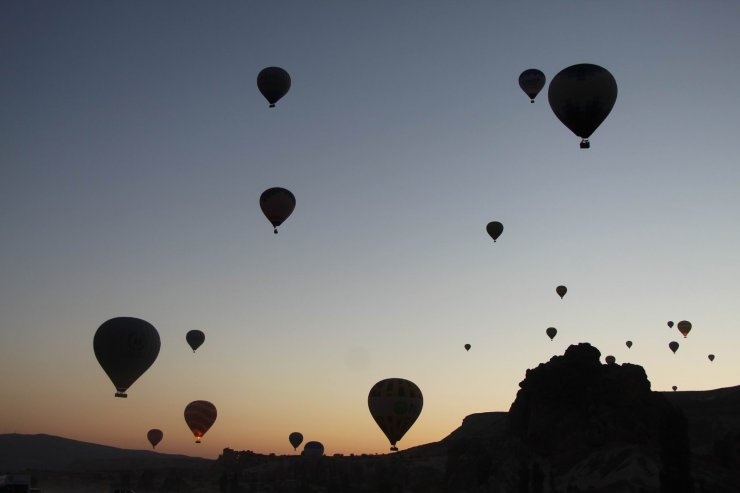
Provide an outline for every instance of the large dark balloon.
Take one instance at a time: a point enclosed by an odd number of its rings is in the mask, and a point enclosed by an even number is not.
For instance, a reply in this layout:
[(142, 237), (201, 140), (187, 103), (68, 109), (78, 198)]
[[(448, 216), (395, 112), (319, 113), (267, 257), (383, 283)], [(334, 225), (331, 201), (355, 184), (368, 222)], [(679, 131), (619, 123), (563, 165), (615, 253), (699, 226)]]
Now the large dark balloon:
[(202, 331), (198, 330), (190, 330), (186, 335), (186, 340), (190, 347), (192, 348), (193, 352), (202, 345), (205, 339), (205, 335)]
[(609, 71), (597, 65), (589, 64), (578, 64), (566, 68), (557, 74), (550, 83), (548, 93), (548, 100), (553, 111), (559, 120), (576, 135), (582, 138), (581, 149), (590, 147), (588, 139), (605, 119), (613, 108), (617, 97), (617, 83)]
[(287, 71), (279, 67), (267, 67), (258, 73), (257, 84), (259, 90), (269, 103), (269, 107), (275, 107), (275, 103), (283, 97), (287, 93), (291, 86), (291, 79)]
[(503, 231), (503, 224), (497, 221), (493, 221), (488, 223), (486, 229), (489, 234), (495, 243)]
[(608, 356), (606, 356), (605, 361), (607, 364), (612, 365), (616, 363), (616, 359), (614, 356), (610, 355)]
[(201, 443), (201, 439), (214, 423), (217, 417), (217, 411), (215, 406), (210, 402), (202, 400), (190, 402), (186, 407), (184, 413), (185, 422), (192, 432), (196, 439), (196, 443)]
[(631, 348), (633, 344), (632, 341), (628, 341), (630, 340), (626, 341), (626, 345), (628, 348), (629, 349)]
[(322, 443), (317, 441), (308, 441), (304, 446), (302, 454), (307, 457), (319, 457), (323, 456), (324, 452), (324, 447)]
[(117, 317), (104, 322), (95, 333), (93, 344), (96, 357), (99, 363), (111, 380), (116, 388), (115, 397), (127, 397), (126, 390), (153, 364), (157, 357), (160, 349), (160, 338), (156, 329), (146, 321), (131, 317)]
[(683, 320), (685, 321), (680, 321), (677, 325), (678, 330), (682, 333), (682, 335), (686, 338), (688, 334), (691, 330), (692, 326), (691, 322), (687, 321)]
[(464, 347), (467, 350), (465, 351), (469, 351), (471, 349), (471, 345), (469, 344), (465, 344)]
[(150, 442), (153, 448), (155, 448), (157, 444), (161, 441), (163, 437), (163, 433), (161, 430), (157, 429), (152, 429), (148, 431), (147, 436), (148, 441)]
[(561, 285), (556, 287), (556, 292), (563, 300), (563, 298), (567, 292), (567, 287), (563, 285)]
[(389, 378), (376, 383), (371, 389), (368, 396), (368, 406), (372, 416), (391, 444), (391, 451), (398, 451), (396, 444), (410, 428), (419, 416), (423, 406), (423, 397), (419, 387), (409, 380), (398, 378)]
[(715, 355), (714, 354), (710, 354), (709, 353), (708, 358), (710, 361), (711, 362), (713, 362), (715, 358)]
[(546, 79), (544, 73), (537, 69), (528, 69), (521, 73), (518, 80), (520, 88), (528, 95), (532, 103), (534, 103), (534, 99), (545, 85)]
[(546, 329), (546, 333), (552, 341), (557, 334), (557, 329), (553, 327), (550, 327)]
[(264, 214), (274, 227), (274, 234), (278, 233), (277, 229), (292, 213), (295, 208), (296, 200), (292, 192), (286, 189), (278, 187), (273, 187), (263, 192), (260, 197), (260, 206)]
[(669, 328), (673, 328), (674, 324), (674, 322), (672, 321), (668, 321), (667, 324)]
[(303, 440), (303, 436), (301, 433), (297, 432), (292, 432), (289, 436), (289, 441), (294, 448), (295, 451), (302, 442)]
[(679, 348), (679, 343), (675, 341), (671, 341), (669, 344), (669, 347), (674, 354), (676, 353), (676, 352)]

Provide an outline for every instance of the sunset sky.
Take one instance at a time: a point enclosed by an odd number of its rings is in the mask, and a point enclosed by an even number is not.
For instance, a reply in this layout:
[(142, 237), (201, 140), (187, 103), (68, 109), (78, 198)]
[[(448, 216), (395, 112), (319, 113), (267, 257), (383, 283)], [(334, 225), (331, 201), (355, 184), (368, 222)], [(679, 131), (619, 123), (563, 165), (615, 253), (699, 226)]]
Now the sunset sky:
[[(390, 445), (367, 411), (367, 392), (378, 380), (398, 376), (415, 382), (425, 395), (422, 415), (398, 445), (402, 449), (444, 438), (470, 413), (508, 410), (526, 371), (577, 342), (591, 342), (605, 355), (644, 366), (654, 390), (703, 390), (740, 384), (740, 35), (740, 2), (542, 1), (538, 2), (444, 1), (7, 1), (0, 3), (0, 433), (45, 433), (126, 448), (147, 448), (146, 431), (155, 427), (165, 431), (158, 451), (216, 458), (223, 448), (294, 454), (287, 435), (294, 430), (323, 443), (327, 453), (386, 453)], [(538, 67), (550, 80), (559, 70), (577, 63), (601, 64), (615, 76), (619, 89), (616, 105), (585, 150), (549, 108), (546, 86), (532, 105), (516, 83), (522, 70)], [(92, 337), (103, 322), (118, 315), (142, 318), (156, 326), (163, 344), (157, 360), (121, 400), (93, 354)], [(259, 194), (275, 185), (292, 190), (297, 208), (276, 236), (259, 207)], [(273, 64), (285, 68), (293, 78), (291, 91), (271, 110), (255, 85), (258, 71)], [(183, 408), (192, 400), (210, 400), (218, 409), (218, 420), (199, 446), (184, 423)], [(194, 355), (185, 342), (186, 331), (203, 329), (207, 341)], [(666, 326), (668, 320), (693, 322), (688, 339)], [(484, 229), (494, 219), (505, 226), (495, 245)], [(563, 301), (554, 292), (558, 283), (569, 287)], [(553, 342), (544, 333), (549, 325), (559, 330)], [(667, 346), (673, 339), (682, 345), (674, 356)]]

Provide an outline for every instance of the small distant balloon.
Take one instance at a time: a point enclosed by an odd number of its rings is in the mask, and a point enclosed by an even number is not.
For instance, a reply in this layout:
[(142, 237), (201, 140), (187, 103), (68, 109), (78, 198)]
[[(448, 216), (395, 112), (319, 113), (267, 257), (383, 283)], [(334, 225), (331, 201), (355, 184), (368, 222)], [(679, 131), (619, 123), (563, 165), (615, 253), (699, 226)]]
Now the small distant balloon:
[(486, 229), (489, 234), (495, 243), (498, 238), (499, 238), (503, 231), (503, 224), (497, 221), (493, 221), (488, 223)]
[(686, 338), (692, 328), (692, 326), (691, 322), (687, 321), (683, 320), (685, 321), (680, 321), (677, 325), (677, 327), (680, 333)]
[(201, 400), (191, 402), (187, 405), (184, 412), (184, 416), (186, 423), (192, 432), (196, 439), (196, 443), (201, 443), (201, 439), (214, 423), (217, 417), (217, 409), (211, 402)]
[(267, 67), (260, 71), (257, 80), (258, 89), (267, 100), (270, 108), (275, 107), (275, 103), (287, 94), (291, 86), (291, 78), (287, 71), (279, 67)]
[(188, 344), (194, 352), (202, 345), (205, 339), (205, 335), (202, 331), (198, 330), (189, 330), (186, 335), (186, 340)]
[(672, 385), (672, 389), (673, 391), (677, 391), (677, 389), (678, 387), (674, 385), (673, 387)]
[(567, 292), (567, 287), (563, 285), (561, 285), (556, 287), (556, 292), (563, 300), (563, 298)]
[(668, 321), (667, 324), (669, 328), (673, 328), (674, 324), (674, 322), (672, 321)]
[(632, 347), (633, 344), (632, 341), (628, 341), (630, 340), (626, 341), (626, 345), (628, 348), (628, 349)]
[(465, 344), (464, 347), (466, 351), (469, 351), (471, 349), (471, 345), (469, 344)]
[(274, 187), (267, 190), (262, 193), (259, 200), (262, 211), (274, 228), (274, 234), (278, 233), (277, 227), (281, 225), (294, 211), (296, 204), (296, 200), (294, 194), (285, 188)]
[(301, 444), (303, 440), (303, 436), (301, 433), (297, 432), (292, 432), (289, 436), (289, 440), (290, 444), (294, 447), (294, 450), (297, 450), (297, 447)]
[(607, 364), (612, 365), (616, 363), (616, 359), (614, 356), (610, 355), (608, 356), (606, 356), (605, 360)]
[(157, 447), (155, 446), (162, 440), (163, 436), (163, 432), (158, 429), (150, 429), (147, 434), (147, 438), (151, 445), (153, 449)]
[(710, 354), (709, 353), (708, 358), (710, 361), (711, 362), (713, 362), (715, 358), (715, 355), (714, 354)]
[(537, 69), (527, 69), (521, 73), (518, 80), (520, 88), (524, 91), (533, 103), (536, 97), (543, 87), (544, 87), (546, 80), (544, 73)]
[(671, 341), (669, 344), (669, 347), (674, 354), (676, 353), (676, 352), (679, 348), (679, 343), (675, 341)]
[(546, 334), (552, 341), (554, 338), (557, 334), (557, 329), (553, 327), (550, 327), (546, 329)]
[(302, 454), (307, 457), (319, 457), (323, 456), (324, 452), (324, 447), (322, 443), (317, 441), (308, 441), (304, 446)]

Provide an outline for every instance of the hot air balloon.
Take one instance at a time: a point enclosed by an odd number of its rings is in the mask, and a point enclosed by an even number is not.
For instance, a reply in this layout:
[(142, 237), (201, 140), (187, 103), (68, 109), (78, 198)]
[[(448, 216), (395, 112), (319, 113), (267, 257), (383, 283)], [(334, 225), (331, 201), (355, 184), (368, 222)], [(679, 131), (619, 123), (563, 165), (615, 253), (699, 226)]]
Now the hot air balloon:
[(672, 389), (673, 391), (677, 391), (677, 389), (678, 387), (674, 385), (673, 387), (672, 385)]
[(294, 450), (297, 450), (297, 448), (303, 441), (303, 436), (301, 433), (297, 432), (292, 432), (289, 436), (289, 441), (294, 448)]
[(421, 391), (413, 382), (400, 378), (390, 378), (379, 381), (371, 389), (368, 396), (368, 406), (371, 414), (376, 422), (388, 439), (391, 445), (391, 451), (398, 451), (396, 444), (410, 428), (419, 416), (423, 406), (423, 397)]
[(292, 213), (296, 204), (296, 199), (292, 192), (286, 189), (278, 187), (274, 187), (263, 192), (260, 197), (260, 206), (264, 214), (274, 227), (274, 234), (278, 233), (277, 227), (281, 225)]
[(323, 456), (324, 452), (324, 448), (323, 444), (317, 441), (310, 441), (305, 444), (302, 454), (307, 457), (319, 457)]
[(117, 391), (115, 397), (127, 397), (126, 390), (153, 364), (157, 357), (160, 349), (160, 339), (157, 330), (149, 323), (141, 319), (130, 317), (117, 317), (104, 322), (96, 331), (93, 343), (95, 355), (99, 363), (113, 383)]
[(667, 324), (669, 328), (673, 328), (674, 324), (674, 322), (672, 321), (668, 321)]
[(678, 330), (682, 333), (682, 335), (686, 338), (688, 334), (691, 330), (692, 326), (691, 322), (687, 321), (683, 320), (685, 321), (680, 321), (677, 325)]
[(148, 431), (147, 436), (148, 441), (150, 442), (153, 448), (155, 448), (157, 444), (161, 441), (163, 437), (163, 433), (161, 430), (157, 429), (152, 429)]
[(556, 292), (563, 300), (563, 298), (567, 292), (567, 287), (563, 285), (561, 285), (556, 287)]
[(628, 341), (630, 340), (626, 341), (626, 345), (628, 348), (629, 349), (631, 348), (633, 344), (632, 341)]
[(710, 361), (711, 362), (713, 362), (715, 358), (715, 355), (714, 354), (710, 354), (709, 353), (708, 358)]
[(557, 334), (557, 329), (553, 327), (550, 327), (546, 329), (546, 333), (552, 341)]
[(608, 356), (606, 356), (605, 360), (607, 364), (612, 365), (616, 363), (616, 359), (614, 356), (610, 355)]
[(532, 103), (545, 84), (546, 80), (544, 73), (537, 69), (528, 69), (521, 73), (518, 80), (520, 88), (528, 95)]
[(192, 432), (196, 439), (195, 443), (201, 443), (201, 439), (214, 423), (217, 417), (217, 411), (215, 406), (210, 402), (202, 400), (190, 402), (185, 408), (184, 415), (185, 421)]
[(548, 100), (553, 111), (559, 120), (576, 135), (582, 138), (580, 146), (583, 150), (590, 147), (589, 138), (609, 114), (613, 107), (617, 97), (617, 85), (615, 79), (609, 71), (597, 65), (589, 64), (577, 64), (564, 69), (555, 76), (550, 83), (548, 93)]
[(675, 341), (673, 341), (669, 343), (669, 347), (672, 351), (675, 354), (679, 347), (679, 343)]
[(287, 71), (279, 67), (267, 67), (258, 73), (257, 84), (259, 90), (269, 103), (270, 108), (275, 107), (275, 103), (283, 97), (287, 93), (291, 86), (291, 79)]
[(201, 346), (205, 340), (205, 336), (203, 332), (199, 330), (190, 330), (186, 335), (186, 340), (189, 345), (192, 349), (194, 353), (197, 348)]
[(497, 221), (493, 221), (488, 223), (486, 229), (489, 234), (495, 243), (503, 231), (503, 224)]
[(469, 351), (471, 347), (471, 345), (469, 344), (465, 344), (464, 347), (467, 350), (465, 351)]

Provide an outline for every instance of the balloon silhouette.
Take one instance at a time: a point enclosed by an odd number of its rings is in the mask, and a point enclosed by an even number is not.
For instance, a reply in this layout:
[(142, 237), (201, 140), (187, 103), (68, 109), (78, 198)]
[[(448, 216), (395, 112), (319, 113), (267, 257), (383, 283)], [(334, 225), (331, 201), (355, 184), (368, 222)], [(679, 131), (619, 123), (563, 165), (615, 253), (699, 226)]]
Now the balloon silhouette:
[(691, 322), (687, 321), (683, 320), (685, 321), (681, 321), (676, 325), (680, 333), (686, 338), (688, 334), (691, 330), (692, 326)]
[(471, 347), (471, 345), (469, 344), (465, 344), (464, 347), (467, 350), (465, 351), (469, 351)]
[(267, 67), (258, 73), (257, 81), (258, 89), (267, 100), (270, 108), (275, 107), (275, 103), (283, 97), (289, 90), (291, 86), (291, 79), (287, 71), (279, 67)]
[(495, 243), (503, 231), (503, 224), (497, 221), (493, 221), (488, 223), (486, 229), (489, 234)]
[(630, 340), (626, 341), (626, 345), (628, 348), (629, 349), (631, 348), (633, 344), (632, 341), (628, 341)]
[(589, 64), (577, 64), (564, 69), (553, 78), (549, 86), (548, 97), (551, 108), (559, 120), (576, 135), (582, 138), (580, 148), (590, 148), (589, 138), (609, 114), (613, 107), (617, 97), (617, 85), (615, 79), (609, 71), (597, 65)]
[(163, 437), (163, 433), (161, 430), (157, 429), (152, 429), (148, 431), (147, 436), (148, 441), (149, 441), (153, 448), (156, 448), (156, 445), (161, 441)]
[(324, 448), (323, 444), (317, 441), (308, 441), (304, 446), (303, 450), (302, 455), (309, 457), (319, 457), (323, 456), (324, 452)]
[(217, 417), (217, 409), (212, 403), (202, 400), (190, 402), (186, 407), (184, 413), (185, 422), (192, 432), (196, 439), (195, 443), (201, 443), (201, 439), (214, 423)]
[(545, 84), (546, 80), (544, 73), (536, 69), (528, 69), (521, 73), (518, 80), (520, 88), (528, 95), (532, 103)]
[(557, 334), (557, 329), (553, 327), (550, 327), (546, 329), (546, 333), (552, 341)]
[(194, 352), (202, 345), (205, 339), (205, 335), (202, 331), (198, 330), (190, 330), (186, 335), (186, 340), (187, 342)]
[(709, 353), (708, 358), (710, 361), (711, 362), (713, 362), (715, 358), (715, 355), (714, 354), (710, 354)]
[(674, 324), (674, 322), (672, 321), (668, 321), (667, 324), (669, 328), (673, 328)]
[(674, 354), (675, 354), (679, 347), (679, 343), (675, 341), (673, 341), (669, 343), (669, 347)]
[(297, 448), (303, 441), (303, 436), (301, 433), (297, 432), (292, 432), (289, 436), (289, 441), (294, 448), (294, 450), (297, 450)]
[(114, 385), (117, 391), (114, 396), (125, 398), (127, 389), (153, 364), (157, 357), (160, 349), (160, 339), (157, 330), (149, 323), (141, 319), (130, 317), (117, 317), (104, 322), (96, 331), (93, 342), (95, 355), (99, 363)]
[(563, 300), (563, 298), (567, 292), (567, 287), (563, 285), (561, 285), (556, 287), (556, 292)]
[(390, 378), (379, 381), (371, 389), (368, 396), (368, 405), (371, 415), (388, 439), (391, 445), (391, 451), (398, 451), (396, 444), (412, 426), (420, 414), (423, 406), (423, 397), (419, 387), (409, 380), (398, 378)]
[(677, 389), (678, 387), (674, 385), (673, 387), (672, 385), (672, 389), (673, 391), (677, 391)]
[(605, 360), (607, 364), (611, 365), (615, 364), (616, 360), (616, 359), (614, 356), (610, 355), (608, 356), (606, 356)]
[(260, 197), (260, 206), (264, 214), (274, 227), (274, 234), (278, 233), (277, 227), (281, 225), (292, 213), (296, 204), (296, 199), (292, 192), (286, 189), (278, 187), (274, 187), (263, 192)]

